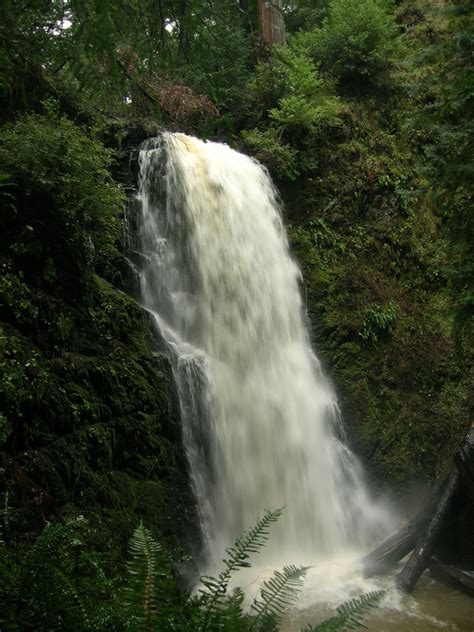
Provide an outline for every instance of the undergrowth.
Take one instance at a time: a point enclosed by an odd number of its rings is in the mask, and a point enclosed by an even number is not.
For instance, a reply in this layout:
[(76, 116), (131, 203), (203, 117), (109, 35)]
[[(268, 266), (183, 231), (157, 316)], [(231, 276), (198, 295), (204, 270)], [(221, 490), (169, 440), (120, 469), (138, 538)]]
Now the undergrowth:
[[(173, 558), (142, 523), (135, 529), (129, 543), (129, 561), (123, 574), (118, 568), (114, 578), (104, 572), (100, 559), (86, 545), (87, 527), (82, 516), (64, 523), (49, 523), (23, 556), (16, 555), (0, 540), (0, 600), (4, 606), (0, 614), (0, 627), (5, 631), (30, 630), (118, 631), (149, 632), (161, 630), (213, 632), (220, 630), (236, 632), (272, 632), (278, 630), (283, 619), (295, 602), (308, 568), (291, 565), (275, 571), (272, 577), (265, 581), (249, 608), (244, 608), (244, 593), (240, 588), (230, 589), (231, 580), (240, 569), (250, 567), (250, 555), (259, 553), (268, 539), (271, 525), (281, 516), (281, 510), (268, 511), (226, 551), (223, 569), (216, 577), (201, 576), (198, 589), (191, 592), (182, 590)], [(384, 593), (380, 591), (366, 594), (342, 604), (333, 617), (319, 624), (305, 628), (305, 632), (335, 632), (363, 628), (363, 617), (378, 604)]]

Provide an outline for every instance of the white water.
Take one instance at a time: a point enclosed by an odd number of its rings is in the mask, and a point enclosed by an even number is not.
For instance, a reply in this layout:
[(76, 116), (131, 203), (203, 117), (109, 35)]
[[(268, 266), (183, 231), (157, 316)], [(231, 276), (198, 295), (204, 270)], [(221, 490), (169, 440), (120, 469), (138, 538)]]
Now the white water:
[(312, 564), (326, 558), (346, 560), (349, 553), (384, 535), (387, 517), (368, 497), (359, 463), (345, 443), (336, 397), (309, 343), (299, 287), (300, 272), (290, 256), (276, 194), (267, 172), (255, 161), (221, 144), (200, 141), (188, 136), (166, 134), (147, 143), (140, 153), (141, 244), (143, 259), (140, 275), (142, 295), (172, 353), (183, 413), (183, 435), (200, 516), (208, 568), (216, 565), (224, 550), (267, 509), (285, 508), (284, 515), (272, 532), (271, 541), (263, 554), (263, 565), (278, 566), (288, 563)]
[(474, 600), (469, 596), (436, 581), (427, 574), (422, 576), (413, 595), (403, 594), (394, 588), (394, 575), (367, 579), (350, 571), (350, 565), (341, 559), (310, 569), (306, 579), (304, 589), (295, 607), (282, 625), (281, 632), (300, 632), (308, 623), (315, 624), (333, 615), (335, 607), (342, 602), (370, 591), (381, 589), (385, 591), (385, 595), (379, 607), (367, 615), (365, 622), (368, 630), (372, 632), (474, 632)]

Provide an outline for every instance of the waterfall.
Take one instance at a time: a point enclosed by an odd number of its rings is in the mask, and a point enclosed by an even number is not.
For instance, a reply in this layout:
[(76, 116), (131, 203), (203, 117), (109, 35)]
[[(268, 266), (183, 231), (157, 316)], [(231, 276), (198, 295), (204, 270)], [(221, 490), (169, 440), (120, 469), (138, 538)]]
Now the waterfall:
[(140, 153), (140, 238), (142, 257), (140, 276), (142, 300), (153, 316), (170, 350), (181, 402), (184, 441), (209, 565), (220, 559), (224, 550), (267, 509), (285, 508), (283, 516), (272, 532), (271, 542), (264, 553), (269, 564), (302, 563), (337, 554), (372, 537), (384, 520), (366, 493), (361, 467), (345, 441), (336, 396), (309, 342), (299, 285), (301, 274), (291, 255), (281, 217), (277, 193), (266, 170), (258, 162), (220, 143), (206, 142), (181, 134), (167, 134), (146, 142)]

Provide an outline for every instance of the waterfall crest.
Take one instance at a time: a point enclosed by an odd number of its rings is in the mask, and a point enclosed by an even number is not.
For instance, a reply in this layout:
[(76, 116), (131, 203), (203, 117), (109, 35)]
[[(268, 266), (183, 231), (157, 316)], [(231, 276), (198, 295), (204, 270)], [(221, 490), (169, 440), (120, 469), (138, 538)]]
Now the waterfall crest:
[(302, 563), (333, 555), (371, 538), (384, 519), (367, 496), (359, 463), (345, 443), (336, 397), (308, 341), (299, 286), (300, 272), (291, 257), (281, 218), (277, 194), (267, 172), (258, 162), (219, 143), (206, 142), (181, 134), (165, 134), (146, 143), (140, 153), (140, 182), (142, 267), (140, 273), (142, 298), (170, 347), (181, 401), (184, 440), (210, 567), (241, 532), (254, 524), (264, 509), (285, 507), (284, 516), (273, 532), (265, 555), (269, 564)]

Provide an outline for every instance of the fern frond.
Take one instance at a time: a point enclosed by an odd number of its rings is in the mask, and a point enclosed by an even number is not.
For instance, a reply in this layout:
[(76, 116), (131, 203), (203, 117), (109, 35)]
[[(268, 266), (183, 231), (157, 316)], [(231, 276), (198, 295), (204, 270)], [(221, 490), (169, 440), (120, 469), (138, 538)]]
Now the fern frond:
[(336, 609), (338, 614), (315, 626), (307, 626), (303, 632), (345, 632), (348, 630), (354, 630), (366, 627), (363, 621), (363, 617), (367, 615), (370, 610), (376, 608), (385, 594), (384, 590), (370, 592), (344, 603)]
[(70, 579), (68, 575), (62, 571), (59, 567), (53, 567), (51, 570), (51, 574), (56, 577), (58, 583), (57, 596), (61, 594), (67, 599), (69, 598), (75, 613), (75, 618), (77, 629), (82, 629), (87, 630), (91, 629), (90, 620), (83, 602), (74, 584)]
[(158, 608), (157, 608), (155, 587), (157, 571), (156, 567), (157, 555), (161, 549), (160, 545), (154, 540), (149, 530), (145, 528), (141, 521), (139, 525), (135, 530), (129, 542), (129, 550), (132, 559), (129, 565), (129, 571), (134, 577), (135, 583), (143, 600), (142, 604), (143, 608), (143, 622), (147, 631), (153, 629), (157, 614)]
[(68, 626), (73, 620), (76, 630), (91, 630), (90, 619), (77, 589), (74, 576), (75, 562), (70, 550), (77, 544), (81, 544), (77, 537), (77, 529), (85, 524), (83, 516), (62, 524), (48, 524), (29, 550), (25, 560), (22, 581), (22, 590), (27, 594), (31, 610), (37, 618), (38, 629), (43, 629), (41, 625), (47, 625), (50, 630)]
[(201, 630), (205, 631), (215, 615), (218, 615), (227, 591), (228, 585), (232, 575), (237, 570), (250, 567), (248, 560), (251, 553), (258, 553), (268, 540), (271, 524), (277, 521), (282, 514), (282, 509), (278, 509), (272, 512), (267, 510), (256, 524), (235, 541), (234, 545), (226, 550), (227, 556), (223, 561), (225, 568), (217, 578), (207, 576), (201, 577), (201, 582), (204, 587), (199, 590), (207, 606), (204, 611), (203, 622)]
[(245, 631), (249, 629), (247, 623), (248, 615), (244, 613), (242, 605), (244, 600), (244, 594), (241, 588), (236, 588), (226, 600), (223, 608), (219, 615), (219, 624), (215, 627), (220, 627), (226, 631)]
[(258, 553), (265, 544), (268, 539), (271, 524), (276, 522), (282, 516), (282, 509), (278, 509), (272, 512), (270, 511), (265, 511), (264, 515), (258, 520), (256, 524), (235, 541), (234, 545), (225, 550), (229, 558), (223, 560), (228, 572), (232, 572), (241, 568), (251, 566), (246, 560), (250, 557), (250, 553)]
[(293, 565), (284, 567), (282, 571), (275, 571), (273, 576), (263, 584), (259, 597), (255, 599), (251, 607), (251, 611), (255, 616), (251, 630), (269, 630), (276, 629), (283, 616), (287, 612), (289, 607), (294, 604), (297, 598), (297, 592), (302, 586), (308, 567), (297, 567)]
[(28, 552), (26, 568), (30, 572), (36, 573), (48, 566), (56, 559), (61, 548), (67, 547), (76, 540), (76, 530), (85, 524), (84, 517), (80, 516), (65, 523), (48, 523)]
[(149, 560), (151, 556), (155, 555), (161, 551), (161, 546), (153, 538), (150, 531), (140, 522), (139, 526), (135, 530), (130, 539), (129, 544), (129, 552), (134, 560)]
[(351, 600), (339, 606), (338, 611), (339, 615), (344, 618), (346, 622), (345, 625), (348, 630), (357, 629), (361, 627), (365, 627), (362, 618), (368, 614), (368, 612), (378, 606), (385, 593), (384, 591), (380, 590), (378, 591), (373, 591)]

